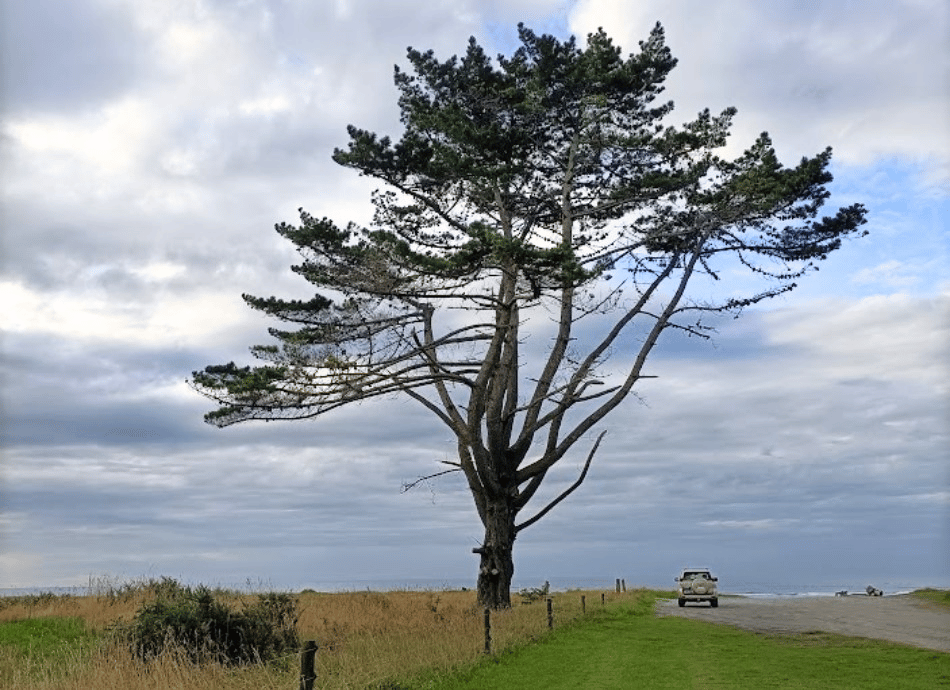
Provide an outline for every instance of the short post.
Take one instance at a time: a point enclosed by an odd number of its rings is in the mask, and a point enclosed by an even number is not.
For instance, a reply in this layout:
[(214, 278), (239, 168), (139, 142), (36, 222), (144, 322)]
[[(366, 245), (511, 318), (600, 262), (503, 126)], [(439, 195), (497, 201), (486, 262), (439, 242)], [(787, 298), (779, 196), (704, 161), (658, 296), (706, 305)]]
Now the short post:
[(605, 605), (605, 593), (602, 592), (601, 596), (602, 600), (602, 606)]
[(491, 633), (490, 610), (489, 608), (485, 608), (484, 613), (484, 648), (485, 654), (491, 654)]
[(314, 683), (316, 679), (315, 662), (315, 658), (318, 647), (317, 642), (310, 640), (305, 642), (301, 652), (300, 679), (299, 690), (313, 690)]
[(548, 597), (547, 602), (547, 607), (548, 625), (549, 629), (553, 629), (553, 612), (552, 599)]
[(622, 590), (624, 593), (626, 592), (625, 581), (624, 579), (621, 579), (621, 586)]
[(616, 580), (616, 593), (620, 593), (621, 591), (621, 581), (618, 577)]
[(586, 613), (586, 596), (582, 594), (581, 598), (582, 614)]

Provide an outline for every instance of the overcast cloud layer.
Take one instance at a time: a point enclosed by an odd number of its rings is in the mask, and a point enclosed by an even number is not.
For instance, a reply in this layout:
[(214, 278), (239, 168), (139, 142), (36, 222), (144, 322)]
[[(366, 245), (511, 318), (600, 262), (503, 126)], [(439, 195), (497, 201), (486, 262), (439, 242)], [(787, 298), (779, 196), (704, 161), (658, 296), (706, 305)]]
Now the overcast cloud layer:
[[(301, 208), (345, 222), (368, 220), (370, 184), (329, 160), (350, 123), (394, 135), (400, 134), (392, 69), (410, 45), (448, 58), (474, 35), (492, 53), (515, 48), (517, 22), (564, 37), (603, 28), (629, 53), (659, 20), (679, 65), (666, 86), (681, 121), (703, 108), (739, 107), (731, 150), (736, 153), (767, 129), (788, 165), (831, 144), (835, 151), (832, 205), (867, 204), (870, 236), (847, 245), (791, 295), (721, 324), (713, 343), (671, 338), (656, 352), (648, 385), (604, 425), (609, 432), (584, 487), (518, 540), (515, 581), (625, 578), (629, 584), (664, 585), (683, 564), (704, 562), (719, 570), (725, 587), (950, 585), (950, 469), (948, 419), (950, 152), (948, 16), (945, 0), (876, 0), (834, 3), (583, 0), (430, 1), (6, 0), (0, 15), (2, 210), (3, 407), (0, 500), (0, 587), (79, 585), (92, 576), (170, 576), (213, 584), (258, 581), (291, 588), (327, 581), (474, 578), (480, 527), (461, 479), (451, 476), (402, 495), (399, 487), (451, 459), (454, 445), (436, 420), (395, 400), (360, 405), (314, 422), (212, 429), (200, 421), (208, 405), (184, 384), (192, 369), (245, 357), (248, 345), (265, 342), (268, 320), (244, 307), (240, 293), (307, 297), (307, 286), (287, 269), (296, 256), (271, 229)], [(549, 496), (574, 479), (581, 456), (550, 477)]]

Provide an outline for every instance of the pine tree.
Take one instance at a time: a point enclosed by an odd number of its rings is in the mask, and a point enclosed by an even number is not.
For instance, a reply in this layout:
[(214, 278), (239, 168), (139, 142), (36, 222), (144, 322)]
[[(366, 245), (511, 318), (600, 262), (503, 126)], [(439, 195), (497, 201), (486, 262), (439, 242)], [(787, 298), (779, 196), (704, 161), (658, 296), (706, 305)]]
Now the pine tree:
[[(394, 70), (404, 131), (398, 141), (350, 126), (348, 147), (334, 151), (334, 161), (383, 183), (371, 198), (376, 213), (369, 227), (339, 225), (301, 210), (299, 225), (279, 224), (276, 231), (295, 245), (304, 260), (292, 269), (318, 288), (310, 301), (243, 296), (249, 305), (290, 325), (288, 330), (270, 329), (277, 344), (251, 348), (262, 366), (216, 365), (193, 374), (192, 385), (220, 405), (205, 420), (221, 427), (244, 421), (317, 417), (352, 402), (398, 393), (425, 408), (453, 432), (458, 456), (450, 470), (463, 472), (484, 528), (478, 576), (479, 603), (494, 608), (509, 607), (515, 538), (581, 485), (604, 434), (596, 436), (577, 481), (529, 517), (521, 517), (553, 465), (570, 456), (634, 390), (649, 355), (667, 328), (707, 337), (709, 315), (732, 311), (784, 293), (864, 223), (865, 209), (857, 203), (818, 220), (818, 212), (828, 197), (830, 148), (789, 168), (780, 163), (766, 133), (735, 160), (721, 159), (735, 109), (713, 115), (707, 110), (679, 128), (666, 123), (674, 105), (658, 99), (675, 64), (659, 24), (626, 59), (603, 30), (588, 36), (586, 47), (519, 27), (520, 47), (510, 56), (492, 60), (472, 38), (463, 57), (439, 61), (432, 52), (407, 51), (412, 71)], [(741, 268), (760, 279), (761, 289), (742, 295), (693, 297), (686, 288)], [(541, 362), (525, 362), (523, 344), (549, 326), (553, 317), (557, 328)], [(623, 370), (604, 366), (617, 353), (623, 354)]]

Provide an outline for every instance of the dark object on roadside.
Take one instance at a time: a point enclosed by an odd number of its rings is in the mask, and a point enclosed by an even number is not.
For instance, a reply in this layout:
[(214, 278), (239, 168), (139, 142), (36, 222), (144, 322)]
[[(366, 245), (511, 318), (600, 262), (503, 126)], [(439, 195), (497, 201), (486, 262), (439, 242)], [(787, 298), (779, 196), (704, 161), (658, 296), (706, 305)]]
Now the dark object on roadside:
[(883, 596), (883, 591), (874, 587), (869, 585), (866, 589), (867, 596)]
[(835, 596), (838, 597), (842, 596), (846, 596), (848, 595), (848, 591), (846, 590), (842, 590), (837, 592), (836, 591)]

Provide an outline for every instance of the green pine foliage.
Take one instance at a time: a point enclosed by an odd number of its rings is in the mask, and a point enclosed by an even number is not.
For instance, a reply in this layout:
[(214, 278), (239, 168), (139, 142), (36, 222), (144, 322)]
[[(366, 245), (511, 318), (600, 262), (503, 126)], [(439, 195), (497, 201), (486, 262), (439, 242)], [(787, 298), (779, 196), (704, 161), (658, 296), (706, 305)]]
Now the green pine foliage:
[[(333, 154), (334, 161), (386, 185), (372, 195), (375, 218), (371, 226), (345, 225), (300, 210), (300, 225), (280, 223), (276, 231), (299, 249), (304, 261), (292, 268), (321, 291), (307, 301), (243, 295), (248, 305), (297, 327), (269, 330), (280, 344), (251, 348), (265, 366), (215, 365), (194, 373), (193, 385), (221, 405), (205, 418), (219, 427), (251, 419), (308, 418), (354, 400), (445, 383), (465, 385), (482, 358), (432, 367), (435, 357), (482, 344), (486, 353), (492, 336), (480, 328), (423, 341), (433, 311), (444, 307), (496, 312), (499, 280), (514, 280), (520, 310), (608, 280), (616, 270), (628, 271), (641, 296), (656, 278), (673, 279), (685, 269), (719, 277), (718, 261), (728, 254), (771, 283), (763, 291), (702, 308), (707, 311), (736, 309), (785, 292), (864, 222), (864, 208), (857, 203), (818, 221), (817, 213), (828, 197), (830, 149), (787, 169), (779, 162), (766, 132), (742, 155), (730, 162), (715, 152), (726, 144), (735, 108), (713, 115), (707, 109), (680, 127), (665, 124), (674, 103), (660, 100), (666, 77), (676, 65), (659, 24), (627, 58), (602, 30), (588, 36), (586, 48), (519, 26), (521, 48), (494, 61), (473, 38), (463, 56), (441, 61), (430, 51), (408, 50), (409, 72), (396, 67), (394, 77), (404, 131), (398, 140), (350, 125), (350, 143)], [(344, 360), (365, 374), (358, 381), (329, 374), (327, 363)]]

